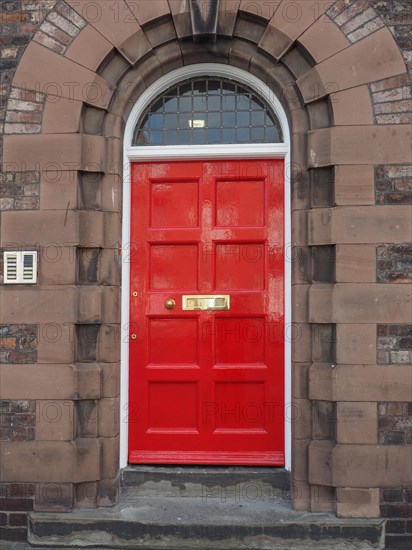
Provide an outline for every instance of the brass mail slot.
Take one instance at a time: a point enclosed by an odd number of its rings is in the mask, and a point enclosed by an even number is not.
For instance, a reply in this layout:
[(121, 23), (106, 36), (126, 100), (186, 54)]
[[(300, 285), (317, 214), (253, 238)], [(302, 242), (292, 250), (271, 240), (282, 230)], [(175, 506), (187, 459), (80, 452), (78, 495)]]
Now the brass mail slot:
[(184, 295), (182, 298), (182, 309), (185, 310), (230, 310), (230, 295)]

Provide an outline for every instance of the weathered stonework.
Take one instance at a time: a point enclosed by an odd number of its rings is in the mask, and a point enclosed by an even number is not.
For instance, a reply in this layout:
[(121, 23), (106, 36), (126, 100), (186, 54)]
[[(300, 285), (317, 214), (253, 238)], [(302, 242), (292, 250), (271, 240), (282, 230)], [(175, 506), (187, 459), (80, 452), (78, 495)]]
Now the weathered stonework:
[(401, 550), (409, 548), (412, 535), (412, 522), (410, 518), (412, 517), (412, 485), (409, 484), (404, 486), (385, 489), (380, 491), (380, 510), (382, 517), (388, 518), (386, 525), (386, 532), (385, 549)]
[[(6, 110), (4, 129), (4, 134), (35, 134), (40, 133), (41, 129), (44, 106), (46, 97), (45, 94), (18, 88), (12, 88), (10, 92), (9, 99)], [(6, 171), (9, 168), (5, 167)]]
[(410, 79), (412, 79), (412, 19), (411, 8), (409, 0), (369, 0), (370, 4), (372, 5), (383, 21), (388, 27), (392, 33), (402, 52), (408, 71)]
[(35, 439), (36, 405), (35, 401), (24, 401), (15, 400), (11, 401), (0, 401), (0, 441), (29, 441)]
[(352, 43), (359, 41), (384, 26), (384, 23), (373, 8), (370, 5), (367, 0), (339, 0), (328, 10), (327, 14), (339, 27), (342, 30)]
[(61, 54), (65, 53), (68, 47), (79, 33), (86, 25), (86, 21), (78, 14), (64, 1), (59, 1), (53, 11), (49, 14), (40, 26), (33, 38), (33, 40), (55, 52)]
[(13, 324), (9, 325), (0, 325), (0, 364), (4, 364), (9, 363), (13, 364), (28, 363), (35, 363), (37, 359), (38, 331), (37, 325), (33, 324), (29, 325), (23, 324)]
[(4, 171), (0, 176), (0, 210), (33, 210), (39, 208), (40, 198), (40, 172), (14, 172)]
[(376, 83), (370, 84), (369, 88), (371, 93), (376, 124), (410, 124), (412, 120), (412, 104), (410, 83), (407, 75), (402, 75), (387, 79)]
[(378, 438), (379, 444), (388, 445), (395, 445), (412, 444), (412, 403), (378, 403)]
[(412, 283), (412, 245), (408, 244), (389, 245), (379, 245), (377, 248), (377, 281), (380, 283)]
[(376, 204), (389, 204), (410, 205), (412, 193), (412, 165), (381, 165), (375, 167), (375, 194)]
[(395, 325), (397, 324), (389, 325), (379, 324), (377, 327), (377, 363), (382, 365), (405, 364), (412, 364), (412, 325)]
[(29, 511), (33, 510), (34, 506), (34, 500), (36, 489), (35, 484), (29, 483), (2, 483), (0, 485), (0, 529), (1, 539), (7, 541), (24, 541), (27, 537), (27, 515)]

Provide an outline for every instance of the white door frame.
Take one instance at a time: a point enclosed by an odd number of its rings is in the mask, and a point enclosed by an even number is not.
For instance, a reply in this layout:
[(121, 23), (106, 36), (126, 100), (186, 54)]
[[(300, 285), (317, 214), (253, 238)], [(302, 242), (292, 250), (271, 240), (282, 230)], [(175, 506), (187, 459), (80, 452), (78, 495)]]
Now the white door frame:
[[(122, 268), (121, 327), (121, 369), (120, 428), (120, 469), (128, 465), (128, 423), (129, 337), (130, 265), (127, 259), (130, 246), (131, 197), (131, 161), (199, 160), (210, 159), (220, 160), (229, 159), (260, 159), (279, 158), (284, 159), (285, 165), (284, 191), (285, 263), (284, 269), (285, 279), (285, 408), (283, 416), (285, 420), (285, 468), (291, 470), (291, 421), (288, 417), (291, 403), (291, 340), (286, 336), (292, 320), (291, 297), (291, 213), (290, 182), (291, 178), (290, 147), (290, 132), (286, 113), (274, 92), (260, 80), (246, 71), (223, 64), (203, 63), (183, 67), (173, 71), (162, 77), (144, 91), (134, 106), (127, 121), (124, 138), (123, 171), (122, 250)], [(133, 133), (138, 120), (150, 102), (168, 88), (184, 80), (198, 76), (214, 76), (232, 79), (248, 86), (269, 103), (277, 117), (281, 126), (284, 142), (270, 144), (167, 146), (132, 146)]]

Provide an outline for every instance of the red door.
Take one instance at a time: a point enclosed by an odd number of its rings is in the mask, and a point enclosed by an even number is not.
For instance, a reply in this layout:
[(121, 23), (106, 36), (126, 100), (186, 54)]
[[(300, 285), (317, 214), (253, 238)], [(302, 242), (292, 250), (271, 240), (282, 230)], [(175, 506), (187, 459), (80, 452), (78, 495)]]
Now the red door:
[(283, 161), (279, 160), (136, 163), (132, 165), (131, 279), (129, 437), (129, 462), (134, 463), (170, 463), (284, 465), (284, 394), (283, 303), (284, 285), (283, 264)]

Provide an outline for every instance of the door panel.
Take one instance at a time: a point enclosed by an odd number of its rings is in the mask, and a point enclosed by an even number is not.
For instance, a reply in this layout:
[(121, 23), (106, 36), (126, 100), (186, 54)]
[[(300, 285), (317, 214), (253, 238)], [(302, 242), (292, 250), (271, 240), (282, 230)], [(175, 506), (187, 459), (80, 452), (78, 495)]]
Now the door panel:
[[(129, 461), (137, 463), (176, 463), (284, 465), (284, 431), (283, 268), (283, 160), (263, 161), (232, 161), (137, 163), (132, 165), (132, 202), (131, 311), (130, 370)], [(230, 310), (183, 310), (184, 295), (230, 295)], [(175, 303), (171, 310), (165, 306), (168, 300)]]

